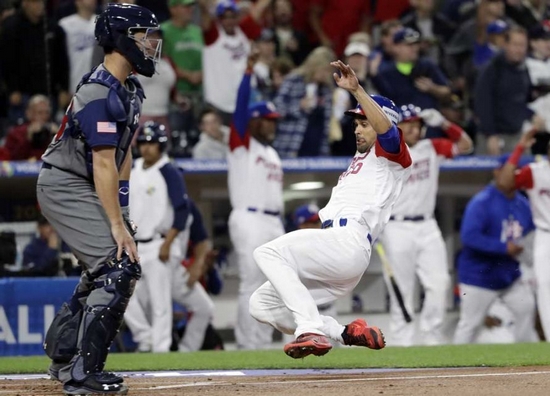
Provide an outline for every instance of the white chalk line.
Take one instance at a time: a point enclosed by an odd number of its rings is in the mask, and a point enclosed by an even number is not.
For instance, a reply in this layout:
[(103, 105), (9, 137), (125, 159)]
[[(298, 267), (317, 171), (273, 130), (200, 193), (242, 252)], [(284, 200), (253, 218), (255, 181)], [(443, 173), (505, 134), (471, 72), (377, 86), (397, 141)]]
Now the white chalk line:
[[(302, 384), (315, 382), (316, 384), (325, 383), (352, 382), (388, 381), (393, 380), (405, 380), (442, 379), (466, 378), (485, 377), (512, 376), (520, 376), (533, 375), (550, 374), (550, 371), (531, 371), (529, 372), (513, 372), (491, 373), (454, 374), (440, 375), (397, 376), (361, 378), (337, 379), (322, 379), (318, 378), (307, 380), (268, 381), (241, 382), (239, 385), (246, 385), (261, 386), (279, 384)], [(233, 385), (235, 383), (210, 381), (208, 382), (198, 382), (190, 384), (185, 384), (160, 386), (141, 388), (132, 388), (138, 390), (157, 390), (184, 387), (207, 386), (224, 386)]]

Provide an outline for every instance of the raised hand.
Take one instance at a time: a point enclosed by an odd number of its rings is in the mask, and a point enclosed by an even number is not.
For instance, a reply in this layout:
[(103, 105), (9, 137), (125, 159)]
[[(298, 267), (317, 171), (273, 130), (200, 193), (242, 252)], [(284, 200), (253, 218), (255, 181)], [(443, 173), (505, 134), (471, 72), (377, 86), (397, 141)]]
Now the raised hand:
[(340, 74), (336, 73), (333, 74), (334, 79), (338, 86), (343, 89), (347, 90), (351, 92), (356, 91), (359, 87), (359, 82), (354, 72), (349, 65), (344, 64), (342, 61), (339, 60), (334, 62), (330, 62), (331, 66), (335, 67), (339, 70)]

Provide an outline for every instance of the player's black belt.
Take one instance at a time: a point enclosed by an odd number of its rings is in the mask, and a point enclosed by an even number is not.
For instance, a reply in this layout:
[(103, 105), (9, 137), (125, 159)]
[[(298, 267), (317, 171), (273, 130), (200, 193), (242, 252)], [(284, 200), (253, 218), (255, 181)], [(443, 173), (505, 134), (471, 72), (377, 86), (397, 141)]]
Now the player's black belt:
[(45, 162), (43, 162), (41, 168), (44, 169), (52, 169), (52, 165)]
[(280, 215), (280, 211), (261, 210), (257, 208), (252, 207), (248, 207), (247, 210), (247, 211), (252, 212), (256, 212), (263, 213), (267, 215), (275, 216), (279, 216)]
[(136, 239), (135, 242), (142, 243), (148, 243), (153, 241), (155, 239), (153, 238), (150, 238), (146, 239)]
[(392, 221), (408, 221), (417, 222), (426, 220), (430, 218), (432, 217), (430, 217), (422, 215), (414, 216), (397, 216), (399, 215), (394, 216), (392, 215), (389, 220)]
[[(322, 229), (331, 228), (334, 226), (334, 221), (331, 219), (323, 221), (323, 222), (321, 226)], [(347, 218), (340, 218), (338, 221), (340, 227), (344, 227), (346, 226), (348, 221)], [(372, 238), (370, 234), (367, 234), (367, 238), (370, 244), (371, 243), (372, 245)]]

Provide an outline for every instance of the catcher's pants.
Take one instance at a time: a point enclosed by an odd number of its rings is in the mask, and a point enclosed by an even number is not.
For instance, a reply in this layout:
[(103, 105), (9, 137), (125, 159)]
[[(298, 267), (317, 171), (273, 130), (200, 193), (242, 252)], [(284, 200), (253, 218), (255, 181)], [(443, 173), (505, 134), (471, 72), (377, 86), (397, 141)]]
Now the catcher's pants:
[(139, 351), (168, 352), (172, 341), (172, 314), (171, 291), (171, 279), (170, 262), (164, 263), (157, 257), (164, 239), (157, 239), (150, 242), (138, 244), (138, 248), (142, 270), (142, 277), (135, 290), (134, 294), (129, 303), (124, 318), (132, 333), (134, 341), (138, 343)]
[[(53, 168), (44, 168), (40, 171), (37, 183), (37, 196), (42, 212), (59, 235), (61, 239), (67, 243), (85, 271), (96, 274), (116, 255), (117, 246), (112, 236), (109, 222), (93, 185), (87, 180), (72, 173)], [(102, 309), (112, 303), (114, 295), (102, 288), (96, 288), (86, 297), (81, 299), (82, 308), (87, 306), (91, 309)], [(70, 364), (54, 363), (51, 365), (59, 370), (59, 377), (61, 381), (65, 382), (71, 379), (71, 365), (75, 359)], [(92, 286), (86, 276), (82, 276), (75, 292), (85, 292)], [(81, 350), (81, 345), (84, 328), (81, 321), (78, 339), (77, 348)], [(104, 325), (118, 327), (108, 329), (108, 333), (114, 334), (120, 324), (109, 322)], [(94, 280), (100, 282), (106, 280), (108, 275), (104, 274)], [(124, 292), (131, 293), (131, 289)], [(104, 340), (108, 343), (112, 340)]]
[(186, 285), (189, 275), (187, 271), (181, 264), (181, 260), (171, 260), (170, 266), (172, 283), (172, 299), (179, 304), (186, 307), (191, 314), (186, 326), (184, 337), (180, 341), (178, 346), (180, 352), (196, 351), (200, 350), (204, 341), (206, 330), (212, 318), (214, 309), (214, 303), (201, 284), (197, 282), (190, 288)]
[(512, 284), (509, 288), (502, 290), (493, 290), (460, 283), (460, 295), (461, 299), (460, 312), (460, 318), (455, 332), (454, 339), (454, 344), (463, 344), (472, 343), (483, 324), (488, 311), (497, 298), (501, 298), (502, 302), (507, 306), (514, 316), (514, 334), (515, 342), (528, 342), (532, 341), (535, 311), (535, 303), (533, 295), (528, 285), (520, 278)]
[[(417, 275), (422, 285), (425, 293), (422, 311), (419, 316), (418, 329), (421, 343), (428, 345), (437, 345), (443, 342), (442, 328), (446, 312), (446, 299), (450, 286), (450, 276), (448, 270), (447, 255), (443, 237), (435, 219), (416, 222), (410, 221), (391, 221), (386, 225), (381, 239), (389, 262), (393, 270), (396, 282), (401, 291), (406, 308), (409, 314), (414, 318), (414, 297), (415, 285)], [(389, 286), (390, 305), (390, 329), (394, 346), (412, 346), (415, 342), (415, 332), (416, 320), (410, 323), (406, 322), (391, 286)], [(390, 278), (384, 276), (388, 285)]]
[(250, 314), (260, 322), (267, 323), (284, 333), (299, 335), (310, 332), (325, 335), (339, 342), (343, 342), (341, 335), (344, 329), (333, 317), (320, 315), (317, 306), (329, 303), (351, 292), (360, 280), (370, 261), (371, 251), (367, 228), (354, 221), (348, 220), (346, 226), (340, 227), (339, 220), (334, 220), (335, 227), (326, 229), (312, 229), (298, 230), (284, 235), (254, 250), (254, 257), (259, 267), (269, 280), (255, 291), (250, 300)]
[(249, 301), (253, 292), (267, 280), (256, 264), (253, 257), (254, 249), (284, 234), (284, 230), (280, 217), (266, 214), (260, 211), (250, 212), (245, 209), (236, 209), (231, 212), (229, 219), (229, 232), (239, 269), (240, 278), (237, 319), (235, 326), (235, 335), (237, 343), (239, 349), (259, 349), (268, 347), (272, 341), (272, 329), (268, 326), (261, 324), (249, 315)]

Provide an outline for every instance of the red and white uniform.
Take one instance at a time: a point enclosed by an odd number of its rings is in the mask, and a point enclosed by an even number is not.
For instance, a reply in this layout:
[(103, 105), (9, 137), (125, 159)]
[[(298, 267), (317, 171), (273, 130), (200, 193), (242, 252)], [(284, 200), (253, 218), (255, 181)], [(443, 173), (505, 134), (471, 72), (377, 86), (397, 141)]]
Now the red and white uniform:
[(246, 68), (247, 58), (250, 52), (250, 41), (258, 37), (261, 32), (261, 27), (248, 15), (240, 23), (236, 29), (234, 35), (228, 35), (218, 23), (213, 23), (210, 29), (205, 32), (205, 46), (203, 50), (203, 73), (204, 97), (206, 102), (227, 113), (233, 113), (235, 109), (236, 92), (239, 86), (240, 80)]
[(235, 325), (235, 334), (238, 347), (242, 349), (256, 349), (268, 347), (272, 341), (272, 329), (254, 320), (249, 313), (249, 299), (253, 292), (265, 282), (266, 278), (255, 263), (253, 256), (253, 250), (285, 233), (281, 218), (283, 207), (283, 172), (280, 159), (277, 153), (271, 146), (262, 144), (250, 135), (248, 128), (248, 101), (250, 89), (250, 74), (246, 74), (241, 83), (243, 88), (238, 92), (244, 96), (239, 98), (230, 134), (230, 151), (227, 156), (228, 168), (228, 188), (232, 209), (229, 219), (229, 232), (239, 269), (240, 279), (237, 317)]
[(450, 139), (423, 139), (409, 149), (413, 162), (410, 176), (403, 188), (402, 192), (393, 209), (391, 220), (387, 225), (381, 238), (389, 261), (392, 267), (396, 281), (401, 290), (406, 308), (411, 315), (414, 313), (414, 294), (417, 275), (425, 291), (425, 298), (418, 325), (419, 335), (415, 338), (415, 326), (417, 321), (406, 323), (392, 288), (388, 287), (390, 294), (390, 312), (391, 316), (390, 327), (392, 345), (409, 346), (418, 343), (438, 344), (442, 342), (442, 327), (446, 310), (446, 299), (450, 284), (446, 248), (441, 232), (433, 215), (436, 203), (440, 162), (445, 158), (452, 158), (457, 151), (456, 147)]
[(377, 140), (373, 149), (366, 153), (357, 153), (347, 170), (341, 175), (328, 203), (319, 213), (322, 221), (332, 220), (332, 228), (298, 230), (284, 235), (258, 248), (254, 253), (256, 261), (269, 280), (254, 293), (250, 301), (250, 312), (259, 321), (270, 324), (284, 333), (298, 335), (306, 333), (322, 334), (342, 343), (341, 335), (344, 328), (333, 317), (320, 315), (317, 306), (331, 302), (351, 292), (358, 283), (369, 264), (371, 253), (371, 241), (377, 237), (389, 219), (391, 211), (409, 174), (411, 161), (408, 150), (401, 135), (398, 154), (387, 153)]
[(550, 163), (548, 160), (529, 164), (520, 169), (516, 174), (515, 179), (515, 186), (519, 189), (525, 189), (528, 195), (531, 206), (533, 218), (536, 228), (535, 232), (533, 260), (535, 276), (537, 283), (537, 298), (539, 314), (546, 339), (550, 339), (550, 295)]

